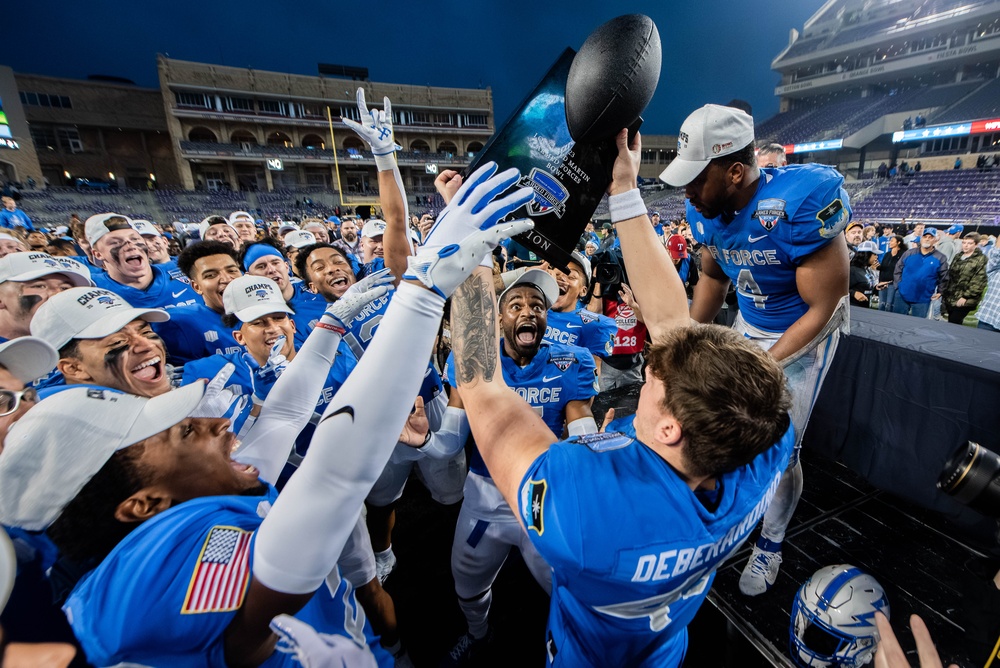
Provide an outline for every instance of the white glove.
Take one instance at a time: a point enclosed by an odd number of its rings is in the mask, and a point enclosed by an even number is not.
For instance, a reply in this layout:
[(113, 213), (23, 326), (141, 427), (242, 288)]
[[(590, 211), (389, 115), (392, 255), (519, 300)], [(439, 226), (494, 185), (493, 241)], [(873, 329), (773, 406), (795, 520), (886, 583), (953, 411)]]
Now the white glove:
[[(463, 183), (449, 204), (439, 215), (423, 242), (423, 249), (438, 251), (450, 245), (458, 245), (472, 233), (490, 228), (509, 214), (529, 202), (534, 197), (531, 188), (520, 188), (495, 201), (493, 200), (519, 180), (520, 174), (515, 167), (496, 175), (497, 163), (489, 162), (478, 169)], [(492, 260), (483, 265), (492, 267)]]
[(407, 257), (407, 269), (402, 278), (419, 281), (446, 300), (454, 291), (472, 272), (500, 241), (532, 229), (535, 224), (529, 220), (518, 220), (508, 223), (502, 223), (485, 230), (475, 232), (469, 235), (457, 245), (452, 244), (436, 250), (422, 249), (416, 255)]
[(189, 417), (208, 418), (215, 418), (224, 417), (235, 403), (241, 400), (241, 395), (236, 394), (230, 389), (224, 386), (236, 368), (232, 363), (226, 363), (207, 385), (201, 401)]
[[(280, 336), (270, 349), (266, 363), (253, 371), (252, 377), (253, 389), (253, 399), (255, 403), (263, 403), (271, 389), (288, 366), (288, 360), (281, 352), (287, 340), (285, 336)], [(256, 364), (247, 352), (246, 357), (252, 366)]]
[(363, 88), (359, 87), (357, 91), (357, 103), (361, 124), (350, 119), (342, 119), (344, 123), (368, 143), (372, 150), (378, 171), (385, 171), (393, 169), (396, 165), (394, 157), (395, 151), (399, 149), (394, 140), (390, 101), (388, 97), (384, 97), (384, 109), (380, 111), (376, 109), (368, 110)]
[(279, 637), (278, 651), (294, 654), (304, 668), (377, 668), (378, 664), (370, 648), (365, 645), (360, 645), (346, 636), (334, 634), (320, 634), (309, 625), (287, 614), (282, 614), (272, 620), (270, 627)]
[(368, 275), (350, 286), (341, 298), (368, 291), (372, 288), (380, 286), (391, 286), (395, 278), (388, 267)]
[[(317, 326), (335, 330), (342, 334), (346, 331), (350, 322), (369, 304), (389, 293), (390, 287), (383, 282), (384, 278), (380, 278), (375, 286), (367, 289), (358, 291), (351, 295), (351, 288), (339, 299), (328, 306)], [(389, 281), (390, 284), (392, 280), (391, 274), (387, 274)], [(379, 272), (367, 278), (374, 278)]]

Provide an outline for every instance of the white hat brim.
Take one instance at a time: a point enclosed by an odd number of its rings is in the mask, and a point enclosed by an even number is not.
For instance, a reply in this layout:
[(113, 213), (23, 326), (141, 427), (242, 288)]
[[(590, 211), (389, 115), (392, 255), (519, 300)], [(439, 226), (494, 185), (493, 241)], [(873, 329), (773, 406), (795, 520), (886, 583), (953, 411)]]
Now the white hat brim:
[(710, 162), (710, 160), (701, 160), (695, 161), (676, 158), (663, 170), (659, 177), (664, 182), (673, 187), (681, 187), (685, 186), (695, 179), (705, 168)]

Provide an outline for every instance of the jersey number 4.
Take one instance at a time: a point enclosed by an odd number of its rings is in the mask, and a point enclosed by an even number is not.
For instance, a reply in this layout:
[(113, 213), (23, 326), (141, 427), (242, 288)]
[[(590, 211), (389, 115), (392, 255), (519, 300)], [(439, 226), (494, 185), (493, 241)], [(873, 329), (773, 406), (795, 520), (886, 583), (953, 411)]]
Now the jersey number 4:
[(761, 309), (765, 309), (765, 303), (768, 297), (763, 294), (751, 271), (747, 269), (742, 269), (739, 273), (737, 279), (737, 291), (744, 296), (752, 298), (756, 308)]

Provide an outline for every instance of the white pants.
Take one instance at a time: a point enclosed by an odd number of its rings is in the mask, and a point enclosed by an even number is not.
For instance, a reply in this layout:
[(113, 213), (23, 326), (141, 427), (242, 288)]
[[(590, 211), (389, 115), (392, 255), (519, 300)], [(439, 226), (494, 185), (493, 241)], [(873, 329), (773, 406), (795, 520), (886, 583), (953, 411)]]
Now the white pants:
[[(415, 461), (397, 458), (394, 453), (366, 499), (374, 507), (386, 507), (401, 497), (409, 476), (415, 465), (420, 478), (431, 494), (434, 500), (444, 505), (450, 505), (462, 500), (467, 468), (466, 457), (464, 450), (448, 460), (436, 460), (428, 457)], [(396, 449), (410, 447), (400, 443)]]
[(342, 577), (356, 589), (365, 585), (376, 577), (376, 564), (373, 550), (365, 519), (365, 514), (363, 509), (352, 531), (338, 560), (338, 564)]
[(469, 472), (465, 485), (465, 498), (457, 521), (451, 561), (457, 596), (463, 599), (471, 599), (489, 590), (513, 546), (518, 547), (530, 572), (547, 593), (551, 593), (551, 569), (531, 543), (530, 539), (491, 479)]

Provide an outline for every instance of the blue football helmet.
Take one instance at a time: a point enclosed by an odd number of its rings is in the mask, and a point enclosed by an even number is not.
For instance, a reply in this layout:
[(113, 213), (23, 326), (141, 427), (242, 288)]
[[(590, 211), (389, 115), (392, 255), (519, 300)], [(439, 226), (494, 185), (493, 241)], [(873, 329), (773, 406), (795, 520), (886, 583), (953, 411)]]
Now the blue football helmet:
[(819, 667), (858, 668), (869, 663), (873, 656), (879, 639), (874, 617), (877, 610), (889, 617), (889, 605), (883, 588), (872, 576), (851, 565), (832, 565), (817, 570), (798, 590), (791, 610), (790, 647), (791, 657), (797, 665), (810, 668)]

